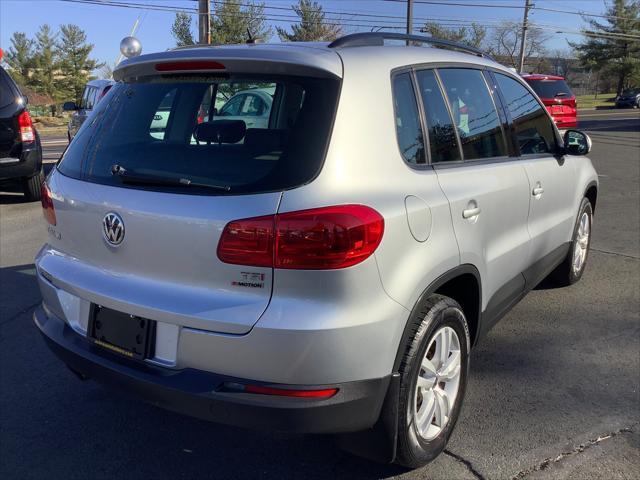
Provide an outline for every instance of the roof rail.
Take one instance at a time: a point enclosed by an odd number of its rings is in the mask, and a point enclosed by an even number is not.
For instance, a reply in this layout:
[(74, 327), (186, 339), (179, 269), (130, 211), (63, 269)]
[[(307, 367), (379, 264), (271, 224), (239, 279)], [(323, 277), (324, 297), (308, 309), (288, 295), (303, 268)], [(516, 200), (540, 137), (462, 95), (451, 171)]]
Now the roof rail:
[(335, 40), (328, 45), (329, 48), (334, 48), (364, 46), (383, 46), (385, 40), (403, 40), (408, 42), (425, 43), (440, 47), (444, 47), (487, 58), (492, 59), (492, 57), (484, 52), (477, 48), (452, 41), (430, 37), (390, 32), (363, 32), (346, 35)]

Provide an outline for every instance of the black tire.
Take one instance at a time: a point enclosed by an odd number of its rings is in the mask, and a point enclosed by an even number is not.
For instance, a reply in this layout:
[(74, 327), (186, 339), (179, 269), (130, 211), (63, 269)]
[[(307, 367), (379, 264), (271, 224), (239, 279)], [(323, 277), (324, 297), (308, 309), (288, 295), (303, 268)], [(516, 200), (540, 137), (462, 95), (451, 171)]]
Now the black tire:
[[(589, 200), (585, 196), (582, 200), (575, 223), (571, 243), (568, 254), (561, 264), (550, 274), (546, 280), (553, 286), (569, 286), (579, 281), (583, 274), (587, 263), (589, 250), (592, 236), (593, 212), (592, 206)], [(586, 255), (580, 269), (577, 272), (573, 267), (573, 260), (575, 249), (579, 248), (578, 243), (578, 232), (581, 218), (585, 212), (588, 217), (589, 229), (589, 235), (587, 245)]]
[[(445, 448), (459, 416), (466, 387), (469, 364), (470, 336), (466, 319), (460, 306), (455, 300), (435, 293), (424, 301), (420, 309), (420, 313), (413, 322), (411, 335), (399, 369), (401, 375), (398, 411), (398, 439), (396, 463), (409, 468), (417, 468), (425, 465), (437, 457)], [(450, 326), (457, 334), (460, 346), (461, 364), (458, 391), (454, 404), (450, 411), (448, 423), (436, 437), (427, 442), (420, 434), (414, 421), (414, 398), (417, 379), (422, 361), (425, 356), (427, 347), (434, 336), (444, 326)]]
[(41, 186), (44, 180), (44, 173), (41, 169), (40, 172), (35, 175), (31, 177), (26, 177), (22, 179), (23, 191), (27, 201), (39, 201), (41, 198)]

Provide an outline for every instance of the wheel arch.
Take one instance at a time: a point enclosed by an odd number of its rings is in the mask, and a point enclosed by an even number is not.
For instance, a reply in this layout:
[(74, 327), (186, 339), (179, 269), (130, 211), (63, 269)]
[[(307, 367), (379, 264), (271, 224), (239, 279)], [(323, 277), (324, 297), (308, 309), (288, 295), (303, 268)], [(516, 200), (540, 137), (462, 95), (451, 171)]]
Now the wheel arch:
[(596, 181), (591, 181), (585, 190), (584, 195), (589, 201), (591, 203), (592, 211), (595, 212), (598, 191), (598, 187)]
[(411, 335), (411, 325), (420, 312), (421, 305), (429, 296), (436, 293), (444, 295), (454, 299), (461, 305), (469, 327), (472, 347), (477, 341), (480, 324), (482, 299), (480, 274), (477, 268), (470, 264), (462, 264), (444, 273), (431, 283), (420, 295), (413, 307), (403, 331), (394, 362), (393, 372), (397, 372), (401, 362), (403, 354)]

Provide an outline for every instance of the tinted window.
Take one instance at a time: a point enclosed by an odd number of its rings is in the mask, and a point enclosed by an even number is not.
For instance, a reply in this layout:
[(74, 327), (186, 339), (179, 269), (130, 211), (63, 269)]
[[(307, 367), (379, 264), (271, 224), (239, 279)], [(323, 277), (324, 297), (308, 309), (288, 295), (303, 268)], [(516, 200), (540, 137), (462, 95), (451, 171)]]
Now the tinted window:
[(411, 164), (422, 164), (426, 162), (424, 148), (423, 139), (417, 103), (410, 75), (406, 72), (395, 76), (393, 80), (393, 90), (395, 109), (395, 120), (398, 143), (402, 154), (405, 160)]
[[(280, 77), (263, 80), (253, 77), (250, 81), (229, 79), (205, 77), (147, 78), (138, 82), (115, 84), (110, 93), (110, 102), (99, 102), (93, 112), (91, 122), (86, 122), (66, 151), (58, 168), (65, 175), (97, 183), (132, 188), (150, 189), (184, 193), (226, 194), (224, 190), (214, 190), (205, 186), (230, 186), (230, 193), (253, 193), (291, 188), (310, 181), (317, 173), (323, 161), (337, 100), (339, 80), (299, 77)], [(276, 98), (284, 99), (278, 107), (278, 115), (271, 123), (260, 128), (248, 127), (244, 117), (219, 118), (211, 105), (219, 90), (231, 91), (265, 84), (273, 85), (280, 93)], [(132, 175), (152, 177), (158, 181), (145, 185), (122, 183), (122, 177), (111, 174), (113, 165), (119, 165)], [(166, 185), (178, 181), (181, 185)]]
[(551, 153), (555, 151), (556, 140), (553, 126), (544, 108), (534, 96), (519, 82), (502, 74), (494, 74), (505, 101), (507, 110), (509, 111), (513, 121), (521, 154), (528, 154)]
[(9, 87), (8, 82), (4, 79), (4, 74), (0, 73), (0, 107), (6, 106), (14, 102), (15, 98), (13, 93)]
[(564, 80), (526, 80), (540, 98), (545, 98), (550, 99), (558, 97), (572, 97), (573, 94)]
[(506, 145), (502, 132), (499, 117), (481, 71), (468, 69), (441, 69), (439, 71), (448, 99), (456, 127), (462, 144), (464, 160), (489, 158), (508, 155)]
[(425, 70), (417, 73), (418, 82), (424, 106), (427, 124), (429, 145), (431, 157), (431, 162), (453, 161), (460, 160), (460, 153), (456, 139), (455, 128), (452, 121), (444, 99), (434, 73), (432, 70)]

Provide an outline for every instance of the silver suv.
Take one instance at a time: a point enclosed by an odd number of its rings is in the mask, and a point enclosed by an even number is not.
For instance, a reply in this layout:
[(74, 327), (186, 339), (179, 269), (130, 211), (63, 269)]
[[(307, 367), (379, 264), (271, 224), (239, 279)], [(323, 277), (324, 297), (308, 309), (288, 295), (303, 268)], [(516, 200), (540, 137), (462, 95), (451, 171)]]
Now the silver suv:
[[(375, 459), (417, 468), (436, 457), (444, 448), (461, 411), (472, 348), (505, 313), (544, 278), (563, 286), (579, 281), (585, 268), (598, 186), (597, 175), (587, 157), (591, 141), (580, 131), (568, 131), (562, 140), (543, 104), (519, 77), (476, 50), (443, 41), (383, 33), (348, 35), (329, 44), (286, 44), (188, 48), (137, 57), (119, 65), (109, 102), (101, 102), (46, 181), (43, 203), (49, 238), (35, 260), (43, 302), (33, 318), (51, 348), (76, 373), (132, 391), (154, 404), (216, 422), (277, 431), (336, 434), (343, 449)], [(256, 128), (239, 119), (218, 118), (216, 104), (252, 88), (273, 92), (266, 126)], [(168, 121), (151, 127), (162, 104)], [(442, 48), (421, 48), (425, 42)]]

